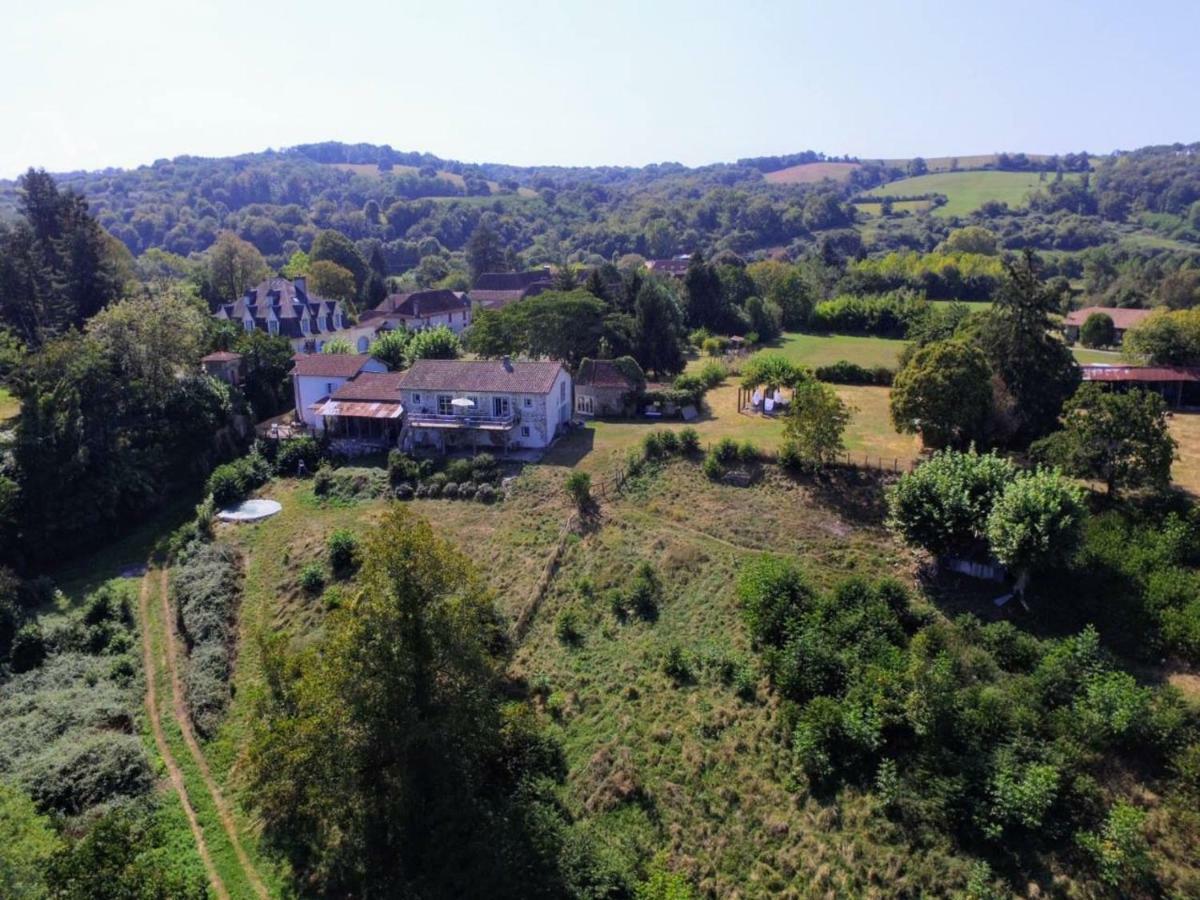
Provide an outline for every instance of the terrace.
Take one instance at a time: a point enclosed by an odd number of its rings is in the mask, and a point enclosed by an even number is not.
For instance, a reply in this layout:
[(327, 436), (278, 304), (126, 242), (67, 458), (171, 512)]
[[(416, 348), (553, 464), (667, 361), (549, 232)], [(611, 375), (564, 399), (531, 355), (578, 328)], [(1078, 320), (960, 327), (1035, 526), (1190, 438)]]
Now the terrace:
[(477, 414), (467, 411), (460, 413), (443, 414), (422, 412), (410, 412), (408, 416), (409, 425), (413, 427), (445, 429), (476, 429), (496, 431), (507, 431), (519, 422), (520, 416), (514, 412), (499, 416)]

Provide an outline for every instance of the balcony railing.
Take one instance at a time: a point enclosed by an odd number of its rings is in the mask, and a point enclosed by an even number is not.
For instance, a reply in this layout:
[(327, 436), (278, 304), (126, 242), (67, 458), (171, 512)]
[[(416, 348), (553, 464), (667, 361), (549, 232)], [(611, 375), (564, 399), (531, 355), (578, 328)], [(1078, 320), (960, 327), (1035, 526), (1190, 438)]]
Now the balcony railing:
[(501, 416), (480, 415), (468, 413), (462, 414), (440, 414), (420, 412), (409, 412), (407, 416), (409, 424), (414, 427), (458, 429), (509, 430), (519, 421), (519, 416), (514, 412)]

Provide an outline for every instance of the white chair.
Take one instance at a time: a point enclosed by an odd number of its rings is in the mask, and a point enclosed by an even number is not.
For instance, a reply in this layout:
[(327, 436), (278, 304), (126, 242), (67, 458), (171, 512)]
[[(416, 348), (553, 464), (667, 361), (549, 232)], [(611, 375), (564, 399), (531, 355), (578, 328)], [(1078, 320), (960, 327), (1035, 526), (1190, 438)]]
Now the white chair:
[(764, 412), (768, 414), (773, 413), (775, 406), (775, 402), (772, 398), (768, 397), (764, 403)]
[(762, 405), (763, 399), (762, 391), (756, 390), (751, 397), (752, 407), (756, 409)]

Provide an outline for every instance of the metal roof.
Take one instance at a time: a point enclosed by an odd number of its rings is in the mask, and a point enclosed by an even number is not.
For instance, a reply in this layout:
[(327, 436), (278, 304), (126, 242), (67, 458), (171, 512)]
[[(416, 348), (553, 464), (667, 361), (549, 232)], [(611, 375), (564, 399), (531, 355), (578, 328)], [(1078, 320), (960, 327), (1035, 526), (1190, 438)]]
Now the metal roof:
[(1182, 382), (1193, 382), (1200, 381), (1200, 368), (1153, 366), (1117, 366), (1098, 364), (1082, 365), (1083, 380), (1089, 381), (1143, 383)]

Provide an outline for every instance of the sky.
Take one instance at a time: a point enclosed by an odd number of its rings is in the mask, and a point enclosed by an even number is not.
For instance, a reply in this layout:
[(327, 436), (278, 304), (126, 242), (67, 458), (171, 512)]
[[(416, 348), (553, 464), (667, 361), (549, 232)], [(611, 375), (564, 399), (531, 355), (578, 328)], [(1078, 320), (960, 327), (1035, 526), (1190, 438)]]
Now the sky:
[(1200, 3), (1190, 0), (1003, 2), (729, 2), (640, 0), (474, 3), (457, 0), (322, 0), (175, 0), (53, 0), (47, 4), (2, 0), (0, 21), (0, 179), (34, 166), (54, 171), (134, 166), (177, 155), (221, 156), (324, 140), (379, 143), (470, 162), (579, 165), (678, 162), (692, 165), (810, 149), (871, 159), (996, 152), (1106, 152), (1151, 144), (1200, 141)]

